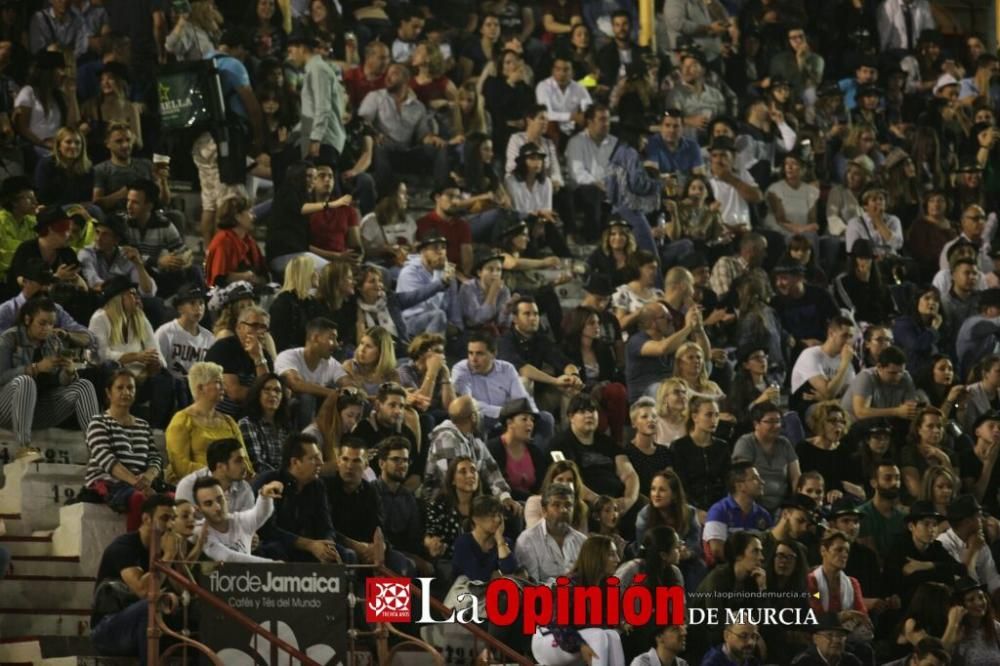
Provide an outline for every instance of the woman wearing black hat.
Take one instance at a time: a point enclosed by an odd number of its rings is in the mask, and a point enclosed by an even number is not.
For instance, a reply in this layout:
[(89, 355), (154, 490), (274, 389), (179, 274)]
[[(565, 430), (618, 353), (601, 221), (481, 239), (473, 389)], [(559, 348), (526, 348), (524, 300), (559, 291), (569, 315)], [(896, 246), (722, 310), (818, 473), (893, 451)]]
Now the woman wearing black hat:
[(837, 276), (834, 280), (833, 292), (839, 305), (845, 309), (853, 310), (855, 321), (876, 324), (887, 323), (893, 310), (892, 300), (882, 281), (872, 244), (868, 239), (860, 238), (855, 241), (849, 254), (847, 271)]
[(486, 329), (496, 337), (509, 326), (511, 314), (506, 306), (511, 297), (510, 291), (503, 281), (503, 255), (497, 250), (486, 249), (477, 251), (473, 264), (474, 279), (462, 284), (459, 293), (459, 299), (466, 331)]
[(1000, 624), (997, 620), (991, 599), (987, 592), (986, 586), (968, 577), (962, 577), (955, 585), (955, 600), (965, 612), (961, 614), (961, 624), (959, 630), (959, 639), (956, 644), (954, 654), (958, 664), (970, 666), (977, 664), (1000, 664)]
[(0, 274), (7, 274), (15, 252), (22, 242), (34, 239), (36, 220), (35, 214), (38, 204), (32, 183), (26, 176), (15, 176), (5, 179), (0, 187)]
[(630, 260), (637, 250), (636, 241), (629, 224), (624, 220), (617, 218), (611, 220), (602, 235), (600, 243), (586, 260), (592, 272), (607, 276), (610, 280), (613, 288), (626, 283), (630, 280)]
[(544, 150), (537, 145), (529, 142), (522, 146), (516, 159), (514, 171), (506, 178), (505, 187), (511, 199), (511, 206), (523, 219), (527, 219), (532, 232), (533, 247), (546, 246), (559, 256), (566, 257), (571, 256), (563, 234), (558, 225), (558, 218), (553, 208), (553, 199), (554, 189), (551, 179), (547, 178), (545, 162), (546, 156)]
[(166, 370), (166, 362), (159, 350), (152, 327), (142, 310), (135, 284), (126, 276), (115, 276), (104, 283), (102, 291), (103, 306), (90, 319), (89, 328), (97, 339), (99, 360), (103, 363), (123, 366), (132, 371), (137, 383), (136, 404), (149, 402), (149, 421), (154, 428), (165, 429), (170, 421), (174, 406), (172, 378)]

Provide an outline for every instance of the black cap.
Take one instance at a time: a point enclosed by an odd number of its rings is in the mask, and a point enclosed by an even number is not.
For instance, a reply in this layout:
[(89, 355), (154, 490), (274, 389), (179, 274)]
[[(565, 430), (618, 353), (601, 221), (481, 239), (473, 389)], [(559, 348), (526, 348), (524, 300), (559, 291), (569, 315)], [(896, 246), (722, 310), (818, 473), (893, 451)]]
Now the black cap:
[(605, 297), (610, 296), (615, 292), (610, 280), (607, 276), (595, 273), (591, 273), (583, 286), (584, 291), (598, 296)]
[(979, 133), (994, 128), (994, 124), (987, 122), (980, 122), (974, 124), (971, 129), (969, 136), (972, 137), (977, 137)]
[(988, 590), (987, 585), (979, 582), (967, 575), (959, 578), (953, 585), (954, 597), (960, 599), (970, 592), (978, 590), (985, 592)]
[(790, 87), (791, 85), (789, 81), (785, 78), (780, 76), (774, 76), (770, 78), (768, 88), (766, 89), (771, 90), (780, 87)]
[(776, 275), (783, 274), (791, 274), (804, 275), (806, 271), (805, 267), (797, 261), (789, 259), (782, 259), (772, 270), (772, 274)]
[(829, 82), (820, 86), (817, 91), (817, 96), (820, 98), (838, 96), (843, 96), (844, 94), (837, 83), (833, 82)]
[(223, 300), (223, 305), (229, 305), (244, 299), (255, 299), (255, 294), (253, 289), (249, 282), (242, 281), (231, 284), (226, 290)]
[(306, 30), (300, 27), (296, 27), (289, 35), (286, 42), (288, 46), (299, 45), (312, 49), (316, 49), (318, 45), (318, 41), (311, 31)]
[(101, 69), (101, 74), (108, 73), (121, 80), (127, 82), (129, 81), (129, 71), (127, 66), (121, 62), (113, 61), (105, 63)]
[(861, 201), (863, 205), (867, 203), (868, 199), (872, 197), (880, 194), (885, 197), (887, 197), (887, 192), (885, 188), (877, 185), (872, 185), (864, 190), (861, 196)]
[(12, 176), (5, 179), (0, 187), (0, 198), (5, 199), (9, 199), (18, 194), (30, 190), (35, 190), (31, 180), (25, 176)]
[(187, 302), (199, 300), (206, 301), (206, 292), (202, 286), (195, 283), (186, 283), (179, 288), (173, 299), (175, 306)]
[(875, 418), (867, 421), (861, 429), (866, 437), (870, 437), (874, 434), (887, 434), (891, 435), (892, 429), (888, 422), (880, 418)]
[(833, 503), (830, 510), (827, 515), (829, 519), (834, 519), (843, 516), (854, 516), (861, 517), (862, 513), (858, 510), (856, 500), (849, 496), (844, 495)]
[(501, 409), (499, 415), (499, 420), (502, 424), (507, 419), (522, 414), (529, 414), (537, 417), (537, 413), (527, 398), (518, 398), (506, 402)]
[(416, 245), (418, 251), (430, 245), (439, 243), (447, 246), (447, 238), (436, 229), (433, 228), (428, 230), (418, 238)]
[(479, 271), (485, 264), (495, 260), (502, 261), (503, 255), (497, 250), (490, 248), (477, 248), (474, 254), (473, 269), (474, 273)]
[(945, 516), (938, 512), (932, 501), (926, 500), (917, 500), (911, 505), (909, 513), (905, 516), (905, 523), (913, 522), (928, 518), (933, 518), (939, 521), (944, 520)]
[(782, 500), (778, 507), (782, 509), (798, 509), (810, 514), (816, 509), (816, 502), (810, 497), (801, 493), (797, 493)]
[(536, 144), (532, 142), (527, 142), (520, 147), (518, 154), (518, 158), (525, 158), (531, 155), (538, 155), (546, 158), (546, 154), (544, 150)]
[(979, 308), (992, 307), (1000, 307), (1000, 288), (989, 288), (979, 293)]
[(36, 233), (42, 233), (51, 225), (63, 221), (71, 222), (70, 218), (60, 206), (49, 206), (36, 216), (36, 224), (34, 229)]
[(506, 223), (502, 231), (502, 236), (505, 237), (517, 235), (528, 231), (528, 226), (526, 222), (516, 219), (509, 219)]
[(1000, 412), (991, 410), (979, 415), (974, 421), (972, 430), (975, 431), (979, 426), (988, 421), (996, 421), (1000, 422)]
[(53, 284), (56, 280), (52, 271), (41, 259), (33, 258), (25, 262), (18, 276), (38, 283), (44, 285)]
[(953, 524), (961, 520), (977, 516), (982, 514), (983, 509), (973, 494), (963, 494), (956, 498), (949, 506), (947, 510), (947, 519), (949, 523)]
[(42, 70), (52, 70), (66, 67), (66, 62), (64, 56), (59, 52), (52, 51), (45, 49), (37, 53), (35, 57), (35, 64), (37, 69)]
[(735, 143), (730, 137), (724, 136), (720, 136), (713, 139), (710, 145), (709, 152), (713, 152), (717, 150), (724, 150), (730, 152), (735, 152)]
[(632, 228), (630, 223), (624, 219), (620, 217), (613, 217), (608, 223), (608, 228), (616, 227), (622, 227), (629, 230), (631, 232)]
[(102, 220), (95, 221), (95, 227), (105, 227), (114, 233), (120, 242), (126, 241), (127, 237), (127, 224), (122, 216), (116, 215), (108, 215)]
[(953, 173), (976, 173), (984, 171), (978, 163), (974, 155), (972, 156), (960, 156), (959, 162), (958, 166), (954, 169)]
[(882, 92), (877, 86), (873, 85), (865, 85), (858, 88), (856, 94), (857, 98), (869, 96), (880, 97), (882, 96)]
[(866, 238), (860, 238), (855, 240), (849, 253), (852, 257), (865, 258), (874, 258), (875, 255), (872, 241)]
[(105, 305), (113, 298), (131, 289), (136, 289), (137, 285), (127, 275), (115, 275), (104, 282), (101, 294), (101, 304)]
[(235, 27), (225, 29), (218, 41), (219, 46), (225, 45), (231, 47), (242, 47), (249, 50), (249, 42), (246, 31), (241, 28)]
[(924, 29), (919, 34), (918, 41), (918, 45), (929, 43), (941, 44), (943, 41), (942, 35), (940, 31), (933, 29)]
[(810, 624), (806, 626), (810, 633), (818, 633), (828, 631), (835, 631), (846, 635), (851, 632), (841, 624), (838, 614), (834, 612), (826, 612), (819, 615), (815, 624)]

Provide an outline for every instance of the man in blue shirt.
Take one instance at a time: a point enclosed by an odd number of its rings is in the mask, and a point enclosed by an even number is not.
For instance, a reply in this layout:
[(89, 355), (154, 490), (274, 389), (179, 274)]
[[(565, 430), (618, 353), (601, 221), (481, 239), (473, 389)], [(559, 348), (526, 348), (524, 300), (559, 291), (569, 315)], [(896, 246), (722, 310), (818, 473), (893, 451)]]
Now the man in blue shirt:
[(763, 494), (764, 483), (760, 474), (750, 461), (738, 461), (731, 465), (727, 479), (730, 494), (710, 507), (707, 514), (702, 539), (707, 563), (711, 566), (725, 561), (724, 546), (729, 534), (734, 531), (751, 530), (764, 531), (773, 526), (773, 520), (769, 512), (755, 501)]
[(650, 137), (646, 147), (646, 158), (656, 162), (661, 174), (681, 173), (686, 174), (696, 169), (703, 169), (703, 160), (700, 149), (697, 143), (691, 139), (682, 137), (683, 127), (683, 114), (677, 109), (667, 109), (662, 118), (658, 133), (654, 134)]
[(854, 78), (846, 78), (838, 82), (844, 94), (844, 104), (849, 111), (853, 111), (857, 106), (857, 92), (861, 87), (875, 85), (878, 78), (878, 64), (874, 55), (864, 55), (859, 58)]

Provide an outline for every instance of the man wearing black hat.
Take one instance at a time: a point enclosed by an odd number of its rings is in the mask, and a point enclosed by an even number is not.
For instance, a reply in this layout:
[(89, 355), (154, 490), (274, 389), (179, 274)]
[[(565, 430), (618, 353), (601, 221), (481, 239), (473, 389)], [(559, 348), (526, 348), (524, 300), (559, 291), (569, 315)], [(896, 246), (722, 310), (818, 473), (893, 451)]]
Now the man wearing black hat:
[(988, 355), (1000, 352), (1000, 288), (991, 288), (980, 293), (978, 303), (979, 314), (962, 321), (956, 340), (956, 350), (959, 362), (959, 376), (964, 378), (978, 361)]
[[(0, 305), (0, 332), (17, 325), (17, 313), (27, 300), (40, 294), (45, 296), (56, 279), (49, 268), (41, 260), (35, 259), (25, 262), (16, 277), (20, 290), (18, 294)], [(88, 328), (79, 323), (60, 305), (56, 303), (56, 318), (55, 322), (56, 332), (61, 335), (65, 334), (72, 342), (74, 346), (82, 348), (96, 348), (96, 339)]]
[(938, 536), (937, 540), (954, 559), (965, 566), (969, 575), (976, 583), (980, 583), (992, 594), (1000, 588), (1000, 579), (994, 559), (985, 537), (984, 532), (982, 508), (973, 494), (963, 494), (955, 499), (947, 509), (947, 521), (950, 528)]
[(433, 231), (446, 238), (447, 259), (464, 275), (472, 276), (473, 248), (472, 230), (469, 223), (456, 214), (456, 206), (461, 196), (460, 189), (453, 183), (449, 181), (435, 185), (432, 195), (435, 206), (433, 210), (417, 220), (417, 237), (423, 236)]
[[(35, 259), (44, 262), (53, 273), (57, 281), (80, 291), (87, 291), (87, 285), (79, 273), (80, 265), (75, 253), (69, 245), (69, 239), (72, 234), (72, 222), (61, 207), (52, 206), (47, 208), (38, 214), (35, 225), (36, 239), (26, 241), (20, 244), (14, 254), (7, 275), (8, 288), (17, 289), (16, 279), (24, 269), (25, 262)], [(54, 257), (50, 262), (45, 256)]]
[(830, 321), (840, 313), (827, 290), (805, 283), (805, 269), (799, 262), (792, 260), (785, 260), (778, 263), (773, 269), (775, 292), (771, 304), (778, 316), (785, 331), (793, 337), (795, 342), (795, 350), (792, 355), (793, 361), (797, 358), (797, 354), (807, 347), (820, 344), (825, 339)]
[[(250, 137), (249, 155), (256, 155), (259, 148), (263, 144), (264, 128), (263, 116), (260, 105), (252, 89), (248, 72), (242, 61), (247, 57), (246, 38), (238, 29), (227, 29), (220, 38), (217, 50), (211, 50), (204, 54), (204, 58), (211, 61), (218, 72), (225, 104), (230, 132)], [(232, 151), (229, 158), (220, 155), (218, 145), (210, 132), (204, 132), (195, 141), (192, 150), (192, 157), (198, 173), (201, 190), (202, 210), (200, 228), (206, 247), (214, 234), (215, 213), (221, 200), (230, 194), (246, 194), (242, 181), (235, 183), (236, 175), (245, 173), (245, 164), (223, 164), (226, 159), (245, 159), (247, 151)], [(232, 168), (222, 169), (224, 165)]]
[(844, 94), (844, 104), (849, 111), (853, 111), (857, 105), (856, 93), (860, 87), (876, 83), (878, 76), (878, 61), (874, 55), (863, 54), (857, 59), (854, 78), (846, 78), (838, 82)]
[(862, 661), (845, 648), (849, 631), (841, 622), (836, 613), (823, 613), (818, 618), (818, 624), (807, 627), (812, 635), (812, 645), (803, 652), (797, 655), (792, 661), (793, 666), (862, 666)]
[[(767, 100), (763, 97), (753, 97), (747, 101), (744, 110), (745, 122), (737, 139), (741, 156), (751, 156), (743, 165), (749, 172), (761, 191), (767, 191), (771, 184), (773, 170), (777, 155), (787, 153), (794, 149), (796, 142), (796, 132), (781, 118), (777, 123)], [(779, 82), (772, 82), (773, 87)]]
[(829, 527), (844, 533), (850, 544), (850, 552), (845, 572), (848, 576), (857, 579), (865, 595), (864, 602), (869, 612), (877, 612), (887, 609), (899, 609), (900, 603), (898, 596), (883, 596), (882, 591), (884, 587), (881, 574), (881, 567), (878, 556), (872, 548), (857, 539), (860, 533), (862, 513), (857, 509), (857, 500), (846, 494), (833, 503), (827, 518)]
[(946, 517), (938, 513), (932, 502), (918, 499), (911, 507), (905, 519), (907, 532), (902, 535), (888, 552), (885, 561), (884, 573), (889, 591), (899, 594), (905, 608), (918, 587), (925, 582), (937, 582), (952, 586), (957, 578), (968, 573), (967, 568), (950, 555), (941, 542), (937, 541), (938, 523)]
[(723, 223), (734, 232), (739, 233), (751, 230), (751, 220), (750, 205), (757, 204), (763, 200), (763, 194), (747, 171), (743, 168), (738, 175), (733, 171), (733, 161), (736, 149), (733, 140), (727, 137), (713, 138), (709, 150), (710, 159), (709, 170), (709, 180), (715, 198), (719, 203)]
[[(603, 343), (614, 349), (616, 359), (623, 363), (624, 357), (624, 344), (622, 340), (620, 322), (609, 309), (612, 295), (614, 291), (607, 276), (593, 271), (587, 278), (583, 285), (584, 296), (579, 305), (597, 311), (600, 322), (600, 338)], [(562, 325), (563, 335), (567, 331), (571, 321), (571, 315), (569, 311), (563, 316)]]
[(346, 102), (346, 94), (335, 68), (327, 62), (317, 48), (317, 39), (303, 30), (296, 30), (288, 37), (288, 60), (298, 68), (304, 70), (300, 99), (302, 156), (315, 160), (317, 164), (334, 165), (347, 139), (341, 116)]
[(156, 296), (157, 286), (147, 269), (137, 248), (123, 244), (127, 239), (128, 234), (124, 220), (117, 216), (109, 216), (95, 223), (95, 237), (93, 245), (84, 248), (78, 252), (82, 275), (92, 290), (100, 291), (102, 284), (113, 276), (120, 275), (125, 276), (138, 285), (140, 295), (147, 297)]
[(433, 229), (419, 236), (416, 247), (419, 254), (409, 256), (397, 280), (397, 294), (414, 304), (403, 311), (408, 333), (414, 335), (422, 332), (446, 334), (449, 324), (461, 330), (462, 323), (455, 267), (447, 262), (447, 239)]
[(190, 403), (190, 391), (187, 380), (187, 374), (193, 364), (205, 360), (208, 350), (215, 342), (214, 335), (199, 323), (205, 315), (206, 297), (204, 289), (198, 284), (187, 284), (180, 288), (174, 298), (173, 304), (178, 314), (177, 318), (160, 326), (156, 331), (154, 336), (161, 353), (166, 362), (166, 367), (175, 379), (174, 386), (175, 393), (178, 397), (187, 396), (184, 400), (178, 400), (177, 408), (181, 408)]

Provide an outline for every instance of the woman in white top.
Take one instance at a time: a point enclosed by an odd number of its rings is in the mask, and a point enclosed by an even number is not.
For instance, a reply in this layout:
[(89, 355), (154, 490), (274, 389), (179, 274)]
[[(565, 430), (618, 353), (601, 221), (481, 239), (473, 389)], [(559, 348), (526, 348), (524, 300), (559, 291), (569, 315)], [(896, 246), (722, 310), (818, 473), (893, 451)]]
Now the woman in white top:
[(799, 155), (789, 154), (785, 156), (783, 166), (784, 178), (771, 184), (766, 193), (769, 212), (765, 220), (766, 227), (780, 232), (787, 237), (797, 234), (803, 234), (815, 241), (818, 230), (816, 205), (821, 195), (817, 187), (802, 181), (802, 165)]
[(846, 233), (846, 249), (850, 253), (855, 242), (862, 238), (869, 239), (872, 243), (876, 257), (880, 259), (897, 254), (902, 247), (904, 242), (902, 227), (899, 218), (886, 212), (887, 199), (885, 190), (873, 187), (866, 190), (860, 199), (865, 212), (849, 222)]
[(76, 126), (80, 119), (80, 113), (75, 94), (75, 79), (68, 75), (65, 59), (61, 53), (46, 51), (37, 56), (26, 86), (20, 89), (15, 99), (12, 123), (16, 132), (33, 147), (40, 156), (45, 156), (52, 150), (55, 134), (63, 126)]
[(555, 216), (552, 201), (553, 193), (551, 180), (546, 177), (544, 151), (535, 144), (529, 142), (522, 146), (517, 157), (515, 169), (506, 179), (506, 188), (512, 200), (513, 209), (524, 215), (534, 215), (555, 222)]
[(174, 398), (172, 378), (166, 368), (166, 363), (158, 347), (152, 327), (141, 308), (136, 286), (127, 276), (115, 276), (104, 282), (102, 291), (103, 305), (90, 319), (89, 328), (97, 340), (99, 359), (103, 364), (124, 367), (130, 370), (136, 378), (137, 389), (135, 403), (140, 404), (149, 402), (149, 422), (155, 428), (166, 429), (174, 410)]
[(634, 324), (644, 306), (663, 298), (663, 291), (655, 286), (659, 264), (656, 256), (648, 251), (639, 249), (629, 259), (629, 269), (633, 278), (628, 282), (618, 287), (612, 296), (612, 309), (623, 331), (628, 331), (634, 328)]
[(397, 275), (413, 245), (417, 230), (416, 223), (408, 212), (408, 191), (405, 183), (400, 183), (395, 193), (386, 194), (376, 205), (374, 211), (364, 216), (361, 221), (360, 232), (365, 255), (374, 259), (381, 265), (388, 267)]

